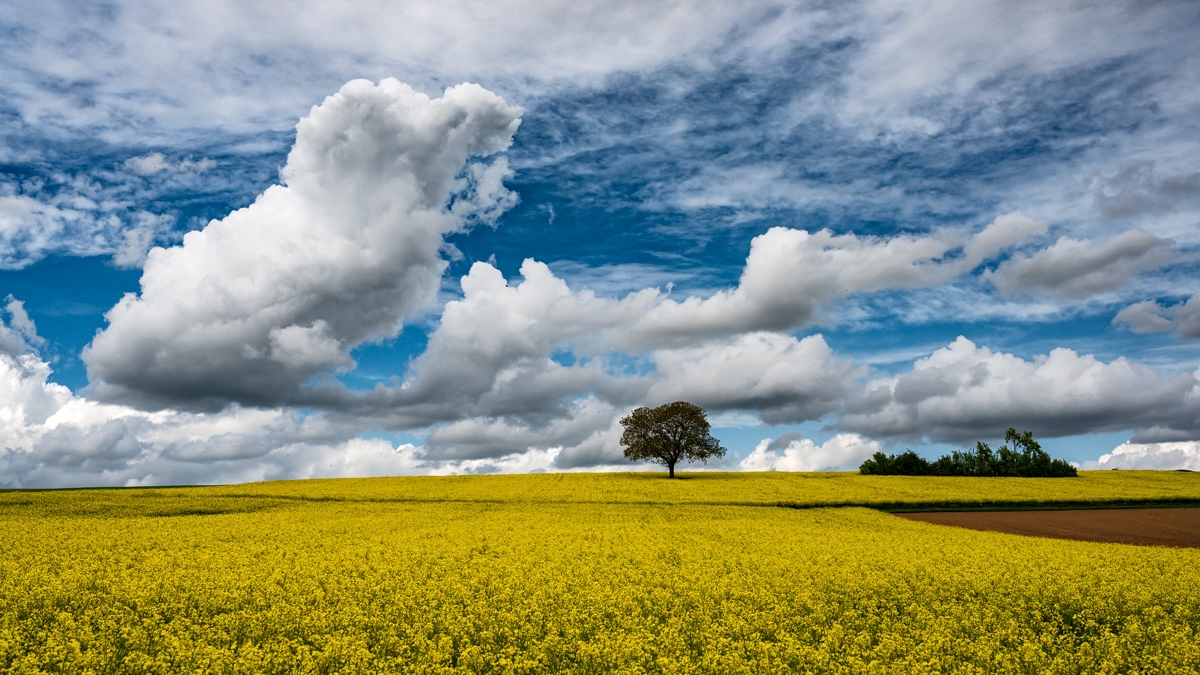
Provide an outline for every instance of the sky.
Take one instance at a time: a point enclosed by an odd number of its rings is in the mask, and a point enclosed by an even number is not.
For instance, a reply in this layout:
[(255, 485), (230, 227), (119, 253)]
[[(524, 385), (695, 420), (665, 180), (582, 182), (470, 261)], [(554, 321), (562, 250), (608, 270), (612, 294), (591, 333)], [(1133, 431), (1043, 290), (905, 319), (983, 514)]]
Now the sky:
[(126, 486), (225, 483), (309, 477), (644, 469), (623, 459), (619, 420), (632, 409), (685, 399), (703, 407), (728, 454), (702, 467), (720, 470), (851, 471), (873, 453), (914, 450), (928, 457), (1003, 439), (1005, 429), (1031, 430), (1046, 450), (1085, 469), (1200, 469), (1200, 53), (1196, 2), (928, 1), (760, 2), (579, 0), (418, 2), (80, 2), (15, 0), (0, 18), (0, 440), (0, 487)]

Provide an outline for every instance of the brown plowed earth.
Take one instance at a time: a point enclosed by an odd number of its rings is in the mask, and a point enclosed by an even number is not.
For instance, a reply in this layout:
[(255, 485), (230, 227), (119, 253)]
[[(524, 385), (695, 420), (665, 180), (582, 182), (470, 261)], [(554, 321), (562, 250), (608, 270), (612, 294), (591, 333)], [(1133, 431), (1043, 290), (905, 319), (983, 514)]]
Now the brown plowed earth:
[(1024, 535), (1088, 541), (1181, 547), (1200, 547), (1200, 508), (1148, 508), (1144, 509), (1105, 509), (1081, 510), (953, 512), (896, 513), (900, 517), (923, 522)]

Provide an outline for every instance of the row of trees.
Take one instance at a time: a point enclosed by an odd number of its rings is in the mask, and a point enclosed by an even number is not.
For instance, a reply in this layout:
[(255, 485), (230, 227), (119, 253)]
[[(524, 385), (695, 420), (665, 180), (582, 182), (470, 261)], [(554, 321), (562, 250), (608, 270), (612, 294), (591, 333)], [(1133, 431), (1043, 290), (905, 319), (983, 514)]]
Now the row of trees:
[[(860, 474), (898, 475), (1048, 477), (1069, 477), (1078, 475), (1076, 468), (1063, 460), (1051, 458), (1033, 437), (1031, 431), (1018, 432), (1010, 426), (1005, 435), (1006, 444), (994, 450), (984, 442), (978, 442), (974, 452), (955, 451), (932, 462), (909, 450), (896, 456), (878, 452), (860, 465)], [(633, 461), (650, 461), (666, 466), (673, 479), (678, 462), (705, 461), (712, 457), (723, 457), (726, 451), (710, 433), (710, 425), (702, 408), (683, 400), (652, 408), (640, 406), (620, 421), (624, 429), (621, 440), (625, 457)]]
[(888, 455), (878, 451), (860, 466), (860, 474), (891, 475), (983, 476), (1036, 477), (1077, 477), (1077, 469), (1064, 460), (1051, 458), (1033, 438), (1031, 431), (1018, 433), (1015, 428), (1009, 428), (1005, 435), (1006, 444), (994, 450), (983, 442), (978, 442), (974, 452), (955, 451), (932, 462), (925, 459), (910, 450), (898, 455)]

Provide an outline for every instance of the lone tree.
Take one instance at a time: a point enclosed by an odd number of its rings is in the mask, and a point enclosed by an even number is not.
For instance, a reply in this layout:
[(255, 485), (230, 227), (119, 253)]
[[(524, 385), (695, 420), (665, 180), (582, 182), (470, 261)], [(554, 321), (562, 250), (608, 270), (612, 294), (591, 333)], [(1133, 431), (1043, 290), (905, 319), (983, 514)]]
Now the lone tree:
[(710, 433), (710, 425), (702, 408), (684, 401), (678, 401), (653, 408), (641, 407), (633, 411), (620, 421), (624, 429), (621, 440), (625, 457), (634, 461), (649, 461), (667, 466), (671, 479), (675, 476), (675, 464), (681, 460), (706, 462), (709, 457), (723, 457), (726, 451)]

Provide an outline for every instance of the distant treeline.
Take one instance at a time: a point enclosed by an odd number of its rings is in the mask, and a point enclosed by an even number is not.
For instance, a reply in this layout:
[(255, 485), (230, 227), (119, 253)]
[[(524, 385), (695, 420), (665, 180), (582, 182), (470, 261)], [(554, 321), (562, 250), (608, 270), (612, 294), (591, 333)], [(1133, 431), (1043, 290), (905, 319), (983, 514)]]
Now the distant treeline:
[(983, 442), (978, 442), (974, 452), (955, 451), (932, 462), (927, 460), (910, 450), (898, 455), (889, 455), (878, 451), (860, 466), (860, 474), (889, 475), (980, 476), (1013, 477), (1077, 477), (1077, 469), (1064, 460), (1051, 458), (1033, 438), (1030, 431), (1019, 433), (1013, 428), (1008, 428), (1004, 440), (1011, 445), (1002, 445), (995, 451)]

